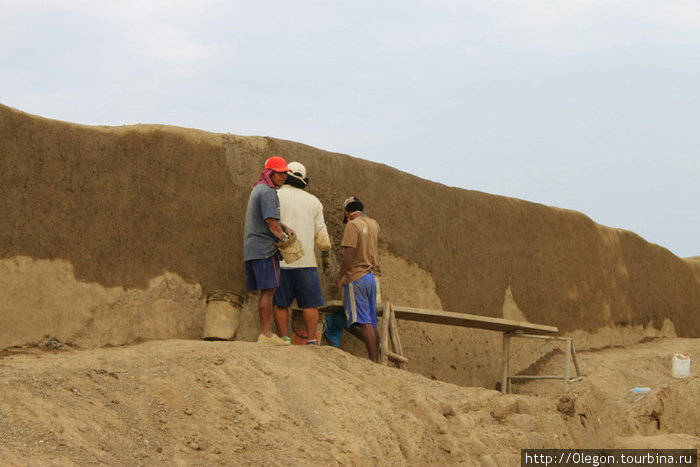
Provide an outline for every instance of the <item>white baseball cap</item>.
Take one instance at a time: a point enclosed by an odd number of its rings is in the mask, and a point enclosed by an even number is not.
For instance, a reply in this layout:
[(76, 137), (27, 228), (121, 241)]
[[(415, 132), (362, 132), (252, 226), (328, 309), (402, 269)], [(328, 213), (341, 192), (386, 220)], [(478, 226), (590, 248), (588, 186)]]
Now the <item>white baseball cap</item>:
[(288, 175), (292, 176), (306, 183), (306, 169), (304, 165), (298, 162), (294, 161), (287, 164), (288, 170)]
[(345, 209), (350, 203), (355, 202), (360, 202), (360, 201), (357, 197), (353, 196), (351, 196), (345, 200), (343, 205)]

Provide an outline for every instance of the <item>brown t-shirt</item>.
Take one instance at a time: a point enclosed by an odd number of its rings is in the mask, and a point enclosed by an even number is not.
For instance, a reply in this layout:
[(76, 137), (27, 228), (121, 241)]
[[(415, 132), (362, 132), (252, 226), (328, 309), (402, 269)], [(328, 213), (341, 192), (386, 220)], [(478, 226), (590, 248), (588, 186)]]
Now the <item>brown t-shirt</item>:
[(374, 269), (377, 264), (377, 244), (378, 234), (380, 230), (379, 225), (375, 220), (370, 218), (361, 216), (350, 221), (346, 224), (341, 245), (343, 247), (352, 247), (356, 249), (356, 253), (348, 271), (343, 279), (343, 283), (349, 283), (355, 281)]

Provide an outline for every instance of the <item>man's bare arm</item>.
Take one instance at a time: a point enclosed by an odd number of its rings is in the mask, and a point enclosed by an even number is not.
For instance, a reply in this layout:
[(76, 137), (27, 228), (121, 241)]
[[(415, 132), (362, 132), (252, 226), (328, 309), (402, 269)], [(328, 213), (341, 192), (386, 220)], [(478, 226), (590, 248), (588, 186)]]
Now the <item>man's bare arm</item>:
[(286, 228), (278, 219), (272, 218), (266, 218), (265, 221), (269, 229), (279, 240), (283, 240), (287, 234), (292, 233), (291, 229)]

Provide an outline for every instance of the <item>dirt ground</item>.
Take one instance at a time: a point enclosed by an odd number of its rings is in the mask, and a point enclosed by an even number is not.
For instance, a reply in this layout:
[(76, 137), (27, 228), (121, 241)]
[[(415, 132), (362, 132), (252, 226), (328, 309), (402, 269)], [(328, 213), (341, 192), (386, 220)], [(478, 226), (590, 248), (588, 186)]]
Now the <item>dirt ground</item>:
[[(678, 352), (700, 355), (700, 339), (662, 338), (631, 346), (577, 353), (584, 377), (564, 393), (561, 381), (536, 381), (515, 385), (513, 394), (440, 382), (403, 370), (381, 366), (329, 346), (314, 348), (295, 346), (283, 348), (248, 342), (211, 342), (195, 340), (154, 340), (126, 346), (78, 350), (48, 338), (38, 346), (7, 348), (0, 359), (0, 460), (3, 465), (79, 465), (424, 465), (429, 464), (495, 466), (519, 465), (521, 448), (700, 448), (700, 380), (691, 360), (691, 373), (686, 379), (671, 378), (672, 356)], [(560, 353), (542, 363), (541, 372), (551, 374), (559, 372), (564, 359)], [(641, 385), (652, 389), (648, 395), (630, 394), (627, 389)]]

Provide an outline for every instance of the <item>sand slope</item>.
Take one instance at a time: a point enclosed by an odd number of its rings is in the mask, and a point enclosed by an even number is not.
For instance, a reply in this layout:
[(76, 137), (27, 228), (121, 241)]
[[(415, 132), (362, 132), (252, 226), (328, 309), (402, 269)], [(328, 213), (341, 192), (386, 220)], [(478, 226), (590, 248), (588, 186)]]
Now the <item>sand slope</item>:
[[(700, 355), (700, 339), (661, 339), (624, 348), (579, 353), (586, 377), (565, 395), (556, 381), (517, 385), (518, 394), (505, 396), (493, 390), (463, 387), (435, 381), (405, 371), (379, 366), (331, 347), (309, 348), (303, 347), (281, 348), (243, 342), (213, 342), (173, 340), (151, 341), (131, 346), (75, 351), (55, 341), (46, 341), (37, 348), (14, 349), (0, 358), (0, 460), (3, 465), (245, 465), (519, 465), (520, 448), (611, 448), (615, 447), (700, 448), (700, 411), (696, 410), (700, 391), (700, 380), (694, 371), (688, 379), (670, 378), (670, 356), (678, 350)], [(651, 386), (653, 392), (643, 397), (626, 392), (632, 386)], [(550, 364), (562, 364), (559, 355)]]

